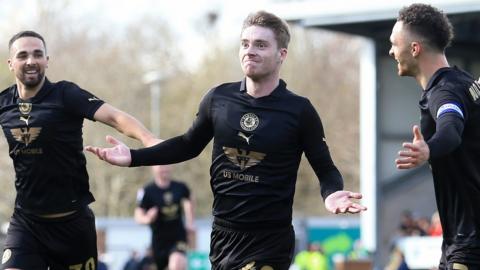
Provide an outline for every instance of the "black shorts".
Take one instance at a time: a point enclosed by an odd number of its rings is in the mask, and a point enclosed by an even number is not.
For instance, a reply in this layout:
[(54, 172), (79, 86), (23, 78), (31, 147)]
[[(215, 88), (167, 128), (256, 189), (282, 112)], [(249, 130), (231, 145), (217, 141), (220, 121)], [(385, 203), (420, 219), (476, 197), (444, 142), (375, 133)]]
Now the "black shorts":
[(439, 270), (480, 270), (480, 247), (476, 247), (475, 245), (465, 244), (455, 244), (447, 245), (444, 240), (442, 244), (442, 255), (439, 267)]
[(39, 269), (62, 270), (95, 270), (97, 267), (97, 253), (95, 219), (93, 213), (87, 206), (85, 208), (65, 217), (50, 219), (41, 218), (32, 214), (28, 214), (16, 209), (11, 218), (3, 253), (1, 269), (12, 268), (35, 270)]
[(248, 270), (252, 269), (263, 270), (288, 270), (291, 264), (294, 252), (295, 236), (292, 224), (271, 228), (259, 228), (258, 225), (254, 228), (240, 228), (226, 221), (215, 218), (211, 235), (211, 242), (210, 259), (212, 266), (212, 270)]
[(152, 239), (152, 247), (153, 249), (155, 262), (158, 270), (164, 270), (168, 265), (169, 260), (169, 256), (174, 252), (186, 253), (187, 249), (187, 240), (186, 233), (184, 229), (173, 232), (169, 232), (168, 234), (170, 237), (158, 239)]

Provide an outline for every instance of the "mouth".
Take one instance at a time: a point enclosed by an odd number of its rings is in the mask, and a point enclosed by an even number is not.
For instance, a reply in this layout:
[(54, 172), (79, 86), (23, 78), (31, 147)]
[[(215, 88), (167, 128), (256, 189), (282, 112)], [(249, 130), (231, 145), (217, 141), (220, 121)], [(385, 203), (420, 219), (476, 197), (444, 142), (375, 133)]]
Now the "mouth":
[(29, 75), (35, 75), (39, 73), (38, 69), (28, 69), (24, 71), (24, 74)]

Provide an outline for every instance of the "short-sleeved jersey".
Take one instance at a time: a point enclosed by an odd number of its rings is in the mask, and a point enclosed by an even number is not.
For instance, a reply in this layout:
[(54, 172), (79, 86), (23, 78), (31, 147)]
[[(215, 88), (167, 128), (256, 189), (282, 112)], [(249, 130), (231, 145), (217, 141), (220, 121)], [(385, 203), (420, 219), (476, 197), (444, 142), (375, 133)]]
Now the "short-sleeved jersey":
[[(308, 99), (297, 95), (287, 89), (284, 81), (280, 80), (278, 85), (270, 95), (258, 98), (254, 98), (247, 93), (245, 81), (223, 84), (210, 90), (202, 100), (196, 119), (187, 133), (182, 136), (168, 140), (150, 149), (132, 150), (132, 166), (179, 162), (193, 157), (190, 148), (198, 148), (193, 155), (200, 151), (214, 138), (211, 168), (211, 187), (214, 195), (213, 216), (238, 224), (255, 224), (259, 226), (277, 224), (290, 224), (292, 216), (292, 209), (297, 173), (302, 154), (305, 153), (321, 183), (321, 191), (324, 198), (334, 192), (343, 188), (343, 182), (340, 174), (331, 159), (325, 139), (322, 123), (316, 111)], [(187, 154), (179, 154), (167, 147), (181, 143)]]
[(150, 225), (154, 239), (168, 238), (170, 234), (169, 232), (172, 232), (171, 236), (174, 236), (178, 230), (184, 230), (182, 202), (186, 199), (190, 200), (190, 190), (184, 183), (172, 180), (167, 188), (160, 187), (153, 182), (149, 183), (140, 190), (137, 197), (138, 205), (141, 209), (147, 210), (153, 207), (158, 207), (158, 215), (156, 220)]
[(75, 210), (95, 200), (89, 190), (88, 175), (86, 169), (86, 161), (83, 151), (82, 127), (84, 118), (92, 120), (97, 109), (103, 104), (101, 100), (71, 82), (63, 81), (52, 83), (46, 79), (44, 84), (37, 94), (30, 99), (23, 100), (19, 97), (16, 84), (0, 92), (0, 123), (9, 146), (9, 154), (13, 162), (16, 175), (15, 180), (15, 186), (17, 191), (15, 207), (32, 213), (41, 214), (58, 213)]
[(426, 142), (436, 133), (436, 120), (447, 114), (454, 115), (462, 119), (464, 126), (461, 143), (452, 153), (436, 158), (431, 158), (430, 162), (433, 176), (437, 204), (443, 229), (444, 238), (447, 244), (465, 243), (480, 247), (480, 110), (480, 87), (469, 74), (457, 68), (440, 68), (430, 80), (420, 102), (421, 116), (421, 129)]

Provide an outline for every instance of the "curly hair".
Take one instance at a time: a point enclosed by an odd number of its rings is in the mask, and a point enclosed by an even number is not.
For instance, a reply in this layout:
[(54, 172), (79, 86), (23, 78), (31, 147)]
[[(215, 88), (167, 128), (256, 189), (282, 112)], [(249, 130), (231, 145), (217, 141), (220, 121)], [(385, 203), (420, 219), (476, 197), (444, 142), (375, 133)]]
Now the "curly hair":
[(285, 21), (273, 14), (265, 11), (258, 11), (247, 16), (243, 23), (242, 32), (248, 27), (253, 26), (258, 26), (265, 27), (270, 29), (274, 32), (276, 41), (277, 41), (279, 48), (287, 48), (290, 40), (290, 33), (288, 25)]
[(397, 17), (397, 21), (401, 21), (412, 32), (424, 38), (428, 45), (433, 48), (443, 52), (450, 45), (454, 35), (453, 27), (445, 14), (440, 10), (430, 5), (422, 4), (412, 4), (411, 6), (405, 7), (399, 11), (399, 16)]

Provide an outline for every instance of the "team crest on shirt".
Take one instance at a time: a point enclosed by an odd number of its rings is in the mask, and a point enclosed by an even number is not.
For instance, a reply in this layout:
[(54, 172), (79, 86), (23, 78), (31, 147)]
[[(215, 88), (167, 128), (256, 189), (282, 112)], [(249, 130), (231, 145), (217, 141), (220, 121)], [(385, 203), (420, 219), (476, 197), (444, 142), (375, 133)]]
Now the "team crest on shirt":
[(10, 249), (5, 249), (2, 257), (2, 264), (5, 264), (11, 257), (12, 253)]
[(170, 192), (165, 192), (163, 195), (163, 199), (165, 203), (166, 204), (168, 205), (172, 203), (173, 199), (173, 194)]
[(20, 120), (24, 122), (28, 127), (28, 122), (30, 118), (29, 112), (30, 113), (32, 109), (32, 103), (19, 103), (18, 105), (21, 116), (20, 114)]
[(19, 110), (22, 115), (27, 115), (31, 112), (32, 108), (32, 103), (19, 103), (18, 106), (19, 106)]
[(246, 113), (241, 117), (240, 124), (241, 128), (246, 131), (251, 131), (255, 130), (258, 126), (259, 124), (259, 120), (258, 116), (253, 113)]

